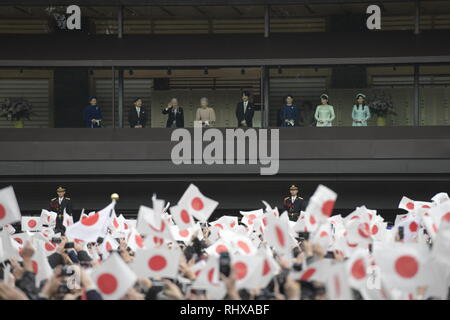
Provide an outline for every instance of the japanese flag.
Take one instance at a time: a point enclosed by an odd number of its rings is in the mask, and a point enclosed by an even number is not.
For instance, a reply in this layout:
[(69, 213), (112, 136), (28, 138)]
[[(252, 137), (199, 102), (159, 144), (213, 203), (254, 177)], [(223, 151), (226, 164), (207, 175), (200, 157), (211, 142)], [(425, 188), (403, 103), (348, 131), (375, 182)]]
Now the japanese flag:
[(0, 249), (2, 256), (1, 258), (4, 260), (7, 260), (12, 258), (21, 261), (22, 259), (19, 253), (20, 251), (21, 245), (12, 239), (10, 235), (8, 234), (6, 230), (4, 230), (0, 232)]
[(367, 272), (369, 265), (369, 251), (362, 249), (358, 249), (350, 256), (348, 260), (345, 261), (347, 276), (348, 274), (349, 284), (356, 289), (364, 288), (367, 284)]
[(232, 229), (236, 228), (238, 224), (238, 219), (237, 217), (229, 216), (221, 216), (220, 218), (214, 221), (209, 223), (210, 225), (221, 229), (221, 230)]
[(326, 286), (327, 295), (330, 300), (352, 300), (352, 293), (349, 285), (347, 279), (347, 275), (345, 269), (345, 265), (342, 263), (338, 263), (333, 265), (329, 268), (329, 274), (327, 279)]
[(251, 239), (246, 236), (237, 233), (229, 230), (228, 230), (221, 232), (222, 238), (222, 239), (229, 243), (233, 244), (233, 249), (243, 255), (252, 255), (256, 254), (257, 250), (255, 246), (253, 244), (251, 240)]
[(419, 201), (415, 201), (403, 196), (398, 206), (400, 208), (408, 211), (412, 211), (416, 210), (420, 208), (428, 209), (432, 207), (433, 205), (432, 203)]
[(139, 249), (143, 249), (144, 247), (144, 241), (142, 237), (137, 231), (135, 228), (132, 228), (131, 231), (128, 236), (127, 240), (127, 244), (133, 251), (137, 251)]
[(67, 227), (66, 228), (71, 225), (73, 225), (74, 221), (73, 220), (73, 216), (70, 215), (66, 213), (65, 209), (64, 208), (63, 221), (63, 226)]
[(292, 272), (291, 276), (296, 280), (307, 281), (315, 281), (325, 283), (329, 272), (331, 267), (331, 259), (322, 259), (312, 263), (305, 268), (300, 272)]
[(323, 185), (319, 185), (315, 192), (311, 198), (305, 211), (310, 213), (320, 222), (326, 221), (331, 215), (337, 198), (337, 194), (332, 190)]
[(174, 206), (170, 208), (170, 212), (172, 216), (172, 218), (176, 225), (182, 230), (188, 229), (194, 226), (195, 222), (194, 223), (194, 219), (192, 216), (188, 211), (188, 210), (177, 205)]
[(6, 225), (3, 226), (3, 227), (8, 233), (9, 234), (11, 235), (15, 233), (16, 230), (12, 225), (8, 224)]
[(187, 189), (177, 204), (184, 209), (185, 209), (197, 219), (203, 222), (206, 222), (217, 206), (218, 202), (208, 198), (203, 195), (195, 185), (191, 184)]
[(253, 277), (256, 270), (261, 270), (263, 262), (263, 258), (258, 255), (249, 256), (243, 255), (233, 255), (231, 261), (232, 259), (232, 267), (234, 271), (236, 279), (236, 287), (239, 288), (254, 289), (259, 288), (259, 277)]
[(56, 244), (48, 240), (37, 240), (37, 246), (36, 244), (37, 250), (41, 250), (47, 256), (48, 256), (56, 252), (57, 246)]
[(373, 246), (373, 253), (376, 265), (380, 267), (382, 278), (394, 288), (403, 289), (412, 289), (425, 284), (424, 281), (424, 274), (426, 271), (424, 268), (424, 264), (429, 255), (427, 248), (419, 245), (410, 243), (406, 244), (400, 243), (392, 243), (388, 244), (378, 243)]
[(51, 226), (56, 224), (57, 213), (43, 209), (41, 211), (40, 219), (41, 225), (46, 225)]
[(223, 252), (227, 252), (232, 253), (233, 249), (232, 245), (230, 242), (226, 241), (223, 239), (219, 239), (207, 248), (205, 250), (207, 254), (211, 256), (212, 255), (218, 256)]
[(23, 216), (21, 222), (21, 227), (22, 231), (37, 231), (41, 230), (41, 226), (42, 227), (40, 219), (36, 217), (27, 217)]
[(450, 267), (450, 219), (445, 219), (440, 223), (439, 231), (436, 236), (435, 239), (432, 250), (432, 256), (438, 261)]
[(104, 237), (107, 231), (107, 227), (110, 223), (114, 214), (115, 200), (109, 205), (101, 210), (81, 219), (77, 222), (72, 225), (68, 226), (66, 230), (66, 235), (71, 238), (83, 240), (89, 242), (94, 242), (100, 237)]
[(93, 270), (91, 274), (91, 278), (97, 287), (99, 292), (105, 300), (117, 300), (123, 297), (127, 292), (135, 283), (137, 279), (135, 274), (122, 259), (119, 254), (113, 252), (107, 260)]
[(254, 224), (255, 220), (263, 215), (263, 209), (258, 209), (260, 210), (246, 211), (240, 211), (240, 213), (243, 217), (242, 216), (241, 222), (247, 226), (252, 228)]
[(284, 221), (279, 218), (270, 215), (266, 218), (268, 218), (268, 225), (265, 231), (264, 236), (268, 243), (275, 248), (278, 253), (286, 255), (289, 258), (292, 254), (290, 244), (289, 225)]
[(207, 290), (213, 288), (217, 288), (223, 286), (223, 282), (220, 281), (219, 276), (219, 258), (211, 254), (206, 262), (206, 263), (201, 271), (198, 275), (191, 288), (198, 289), (202, 289)]
[(256, 269), (252, 273), (252, 277), (251, 282), (256, 281), (256, 287), (261, 289), (266, 287), (273, 278), (274, 276), (278, 274), (281, 268), (280, 267), (273, 257), (272, 251), (268, 248), (261, 248), (258, 252), (258, 254), (261, 258), (261, 262)]
[(120, 246), (114, 238), (112, 238), (109, 234), (105, 236), (100, 246), (100, 251), (103, 255), (103, 257), (105, 257), (109, 256), (110, 252), (117, 249)]
[(440, 204), (449, 200), (450, 200), (450, 198), (448, 194), (444, 192), (442, 192), (433, 196), (431, 200), (436, 204)]
[(21, 220), (21, 215), (20, 211), (14, 191), (13, 186), (9, 186), (0, 190), (0, 227), (1, 227), (7, 224), (11, 224), (17, 222)]
[(138, 250), (136, 253), (135, 258), (131, 266), (135, 273), (140, 277), (165, 277), (174, 279), (177, 277), (180, 257), (182, 253), (180, 249), (175, 249), (153, 248), (154, 249)]
[(313, 243), (318, 245), (326, 252), (331, 244), (332, 242), (332, 233), (331, 224), (327, 222), (326, 223), (322, 223), (316, 231), (311, 235), (310, 239), (311, 243)]
[(47, 257), (43, 250), (42, 249), (41, 251), (39, 247), (37, 247), (35, 252), (32, 257), (32, 261), (33, 273), (35, 273), (36, 277), (37, 284), (38, 284), (43, 280), (45, 280), (49, 278), (52, 274), (52, 269), (48, 262)]
[(29, 232), (28, 231), (21, 233), (17, 233), (12, 236), (12, 239), (16, 241), (19, 245), (24, 245), (26, 241), (31, 239), (32, 234)]

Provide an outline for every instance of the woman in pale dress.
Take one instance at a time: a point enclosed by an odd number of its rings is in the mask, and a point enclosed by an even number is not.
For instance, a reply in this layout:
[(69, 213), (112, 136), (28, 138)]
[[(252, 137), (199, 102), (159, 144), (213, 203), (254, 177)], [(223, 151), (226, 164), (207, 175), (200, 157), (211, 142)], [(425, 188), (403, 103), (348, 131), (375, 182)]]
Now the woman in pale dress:
[(371, 116), (369, 108), (366, 104), (366, 97), (363, 93), (358, 93), (356, 96), (356, 103), (353, 107), (352, 114), (353, 124), (351, 125), (356, 126), (367, 126), (367, 122), (370, 118)]
[(196, 115), (196, 121), (202, 121), (202, 126), (204, 127), (208, 127), (213, 126), (216, 120), (215, 112), (214, 109), (208, 106), (209, 103), (207, 98), (205, 97), (204, 97), (200, 99), (200, 106), (197, 110)]
[(327, 94), (322, 94), (320, 98), (321, 98), (321, 105), (318, 105), (315, 112), (315, 119), (317, 122), (316, 126), (319, 127), (330, 127), (332, 126), (332, 122), (335, 118), (335, 115), (333, 106), (328, 104), (329, 98)]

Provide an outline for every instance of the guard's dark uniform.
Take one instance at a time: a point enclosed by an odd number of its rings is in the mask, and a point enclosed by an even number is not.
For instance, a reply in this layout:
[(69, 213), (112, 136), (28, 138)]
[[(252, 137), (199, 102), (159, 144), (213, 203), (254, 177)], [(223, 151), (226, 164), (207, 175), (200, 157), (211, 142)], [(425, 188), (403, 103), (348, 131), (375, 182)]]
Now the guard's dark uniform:
[[(288, 213), (289, 219), (292, 221), (297, 221), (298, 218), (300, 214), (300, 211), (304, 211), (306, 208), (306, 201), (302, 198), (297, 195), (294, 200), (293, 202), (292, 200), (293, 196), (288, 196), (284, 198), (283, 202), (283, 206), (284, 208)], [(291, 186), (290, 190), (291, 189), (299, 189), (295, 186)]]
[[(64, 216), (63, 216), (65, 208), (65, 210), (67, 214), (72, 215), (72, 210), (71, 199), (67, 197), (64, 197), (61, 202), (61, 205), (59, 202), (59, 198), (57, 197), (50, 200), (49, 212), (50, 211), (52, 211), (57, 213), (55, 230), (56, 233), (61, 232), (61, 234), (64, 234), (66, 228), (63, 226), (63, 222)], [(64, 191), (66, 190), (60, 190), (64, 188), (61, 188), (61, 187), (56, 190), (59, 191)]]

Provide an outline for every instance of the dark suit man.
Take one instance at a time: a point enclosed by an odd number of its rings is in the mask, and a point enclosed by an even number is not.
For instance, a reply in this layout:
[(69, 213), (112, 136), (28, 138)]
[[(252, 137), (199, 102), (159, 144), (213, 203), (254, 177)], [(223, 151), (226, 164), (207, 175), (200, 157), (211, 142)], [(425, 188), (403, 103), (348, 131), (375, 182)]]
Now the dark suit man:
[(53, 211), (53, 212), (57, 213), (55, 231), (56, 233), (61, 232), (61, 234), (64, 234), (65, 228), (63, 225), (64, 216), (63, 215), (65, 210), (67, 214), (72, 215), (72, 208), (71, 199), (65, 196), (66, 188), (58, 187), (56, 191), (58, 196), (50, 200), (49, 211)]
[(242, 101), (237, 104), (236, 111), (236, 116), (238, 124), (238, 127), (252, 127), (253, 123), (254, 109), (254, 104), (249, 101), (250, 95), (248, 92), (243, 92), (242, 97)]
[(142, 104), (143, 104), (141, 99), (137, 98), (134, 102), (134, 106), (130, 109), (128, 116), (128, 120), (131, 128), (142, 128), (146, 127), (148, 116), (146, 111)]
[(293, 185), (289, 188), (290, 192), (290, 196), (285, 197), (283, 203), (283, 205), (284, 209), (288, 212), (289, 219), (292, 221), (297, 221), (298, 218), (300, 214), (300, 211), (304, 211), (306, 208), (306, 201), (302, 198), (298, 196), (298, 187), (294, 185)]
[(166, 125), (167, 128), (183, 128), (184, 126), (184, 115), (183, 108), (179, 106), (178, 105), (178, 100), (174, 97), (169, 103), (167, 107), (161, 111), (164, 114), (168, 114), (168, 117)]

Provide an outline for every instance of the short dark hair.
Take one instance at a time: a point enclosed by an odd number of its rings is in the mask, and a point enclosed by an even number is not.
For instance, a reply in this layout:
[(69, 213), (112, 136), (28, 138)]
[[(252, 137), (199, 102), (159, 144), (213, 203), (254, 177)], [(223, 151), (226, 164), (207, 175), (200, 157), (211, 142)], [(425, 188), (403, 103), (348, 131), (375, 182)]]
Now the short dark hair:
[(249, 96), (251, 95), (249, 91), (243, 91), (241, 96), (251, 97)]
[(96, 96), (92, 96), (89, 98), (89, 102), (93, 100), (94, 99), (98, 100), (97, 99), (97, 97)]
[(285, 100), (289, 97), (293, 99), (294, 101), (294, 96), (290, 94), (286, 94), (288, 95), (285, 95), (283, 100), (284, 100), (285, 103), (287, 101)]
[(135, 103), (139, 100), (143, 101), (142, 100), (140, 97), (138, 97), (134, 99), (133, 102), (134, 103)]

